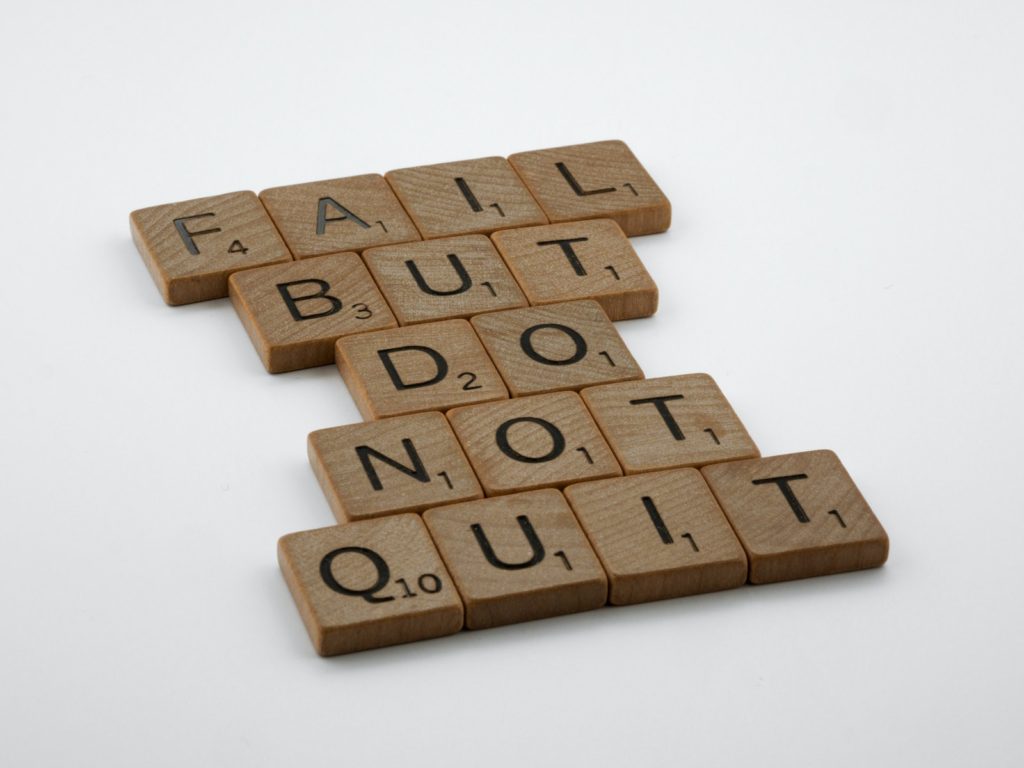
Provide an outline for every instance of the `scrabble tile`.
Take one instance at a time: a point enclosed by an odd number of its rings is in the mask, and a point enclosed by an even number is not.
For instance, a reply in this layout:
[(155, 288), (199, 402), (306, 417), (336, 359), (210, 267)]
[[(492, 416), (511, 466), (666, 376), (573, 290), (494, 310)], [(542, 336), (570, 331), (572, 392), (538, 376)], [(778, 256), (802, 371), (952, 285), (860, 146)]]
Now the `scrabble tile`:
[(561, 487), (574, 482), (621, 475), (621, 470), (608, 446), (577, 394), (573, 392), (559, 392), (480, 405), (457, 408), (448, 412), (448, 418), (487, 495), (497, 495), (550, 487)]
[(419, 234), (383, 177), (377, 173), (358, 176), (318, 181), (266, 189), (260, 193), (260, 197), (295, 257), (299, 259), (344, 251), (360, 251), (375, 246), (419, 240)]
[(677, 469), (572, 485), (565, 489), (565, 494), (610, 580), (610, 603), (621, 605), (671, 598), (738, 587), (747, 581), (747, 561), (744, 551), (699, 471), (692, 469)]
[(228, 293), (228, 276), (233, 272), (242, 269), (291, 261), (292, 257), (254, 192), (244, 191), (140, 209), (130, 213), (130, 226), (133, 239), (166, 304), (178, 305), (225, 297)]
[(708, 466), (701, 470), (748, 554), (750, 565), (750, 581), (756, 584), (790, 580), (881, 566), (887, 560), (889, 543), (886, 533), (837, 456), (831, 451), (819, 450)]
[(483, 158), (395, 170), (387, 173), (386, 178), (405, 207), (424, 239), (466, 234), (487, 234), (498, 229), (548, 223), (546, 217), (507, 161), (500, 157)]
[(414, 325), (396, 329), (340, 338), (336, 345), (336, 361), (342, 376), (361, 414), (368, 420), (432, 410), (445, 410), (460, 405), (506, 399), (509, 395), (498, 373), (469, 323), (464, 320), (457, 319)]
[(603, 141), (514, 154), (508, 159), (541, 206), (551, 223), (597, 218), (610, 218), (616, 221), (628, 237), (667, 231), (671, 220), (671, 207), (668, 200), (625, 143), (620, 141)]
[(237, 272), (230, 276), (229, 292), (236, 310), (268, 371), (275, 373), (334, 363), (334, 344), (341, 336), (368, 331), (398, 327), (393, 314), (357, 254), (343, 253), (329, 255)]
[(309, 461), (337, 519), (343, 523), (398, 513), (420, 512), (428, 507), (482, 498), (482, 490), (449, 424), (440, 412), (427, 412), (313, 431), (308, 438)]
[(278, 555), (280, 566), (315, 648), (324, 657), (454, 634), (463, 627), (463, 607), (447, 571), (419, 515), (407, 514), (284, 535), (278, 542)]
[(513, 397), (572, 389), (604, 383), (642, 379), (643, 373), (599, 304), (593, 301), (580, 301), (540, 307), (510, 310), (476, 316), (470, 321), (499, 371)]
[(699, 373), (600, 386), (582, 390), (580, 394), (626, 473), (630, 474), (679, 467), (693, 467), (712, 463), (760, 456), (756, 446), (714, 380), (706, 374)]
[(369, 249), (362, 254), (365, 263), (390, 304), (401, 325), (454, 318), (466, 318), (479, 313), (526, 306), (527, 300), (489, 239), (482, 235), (468, 235)]
[(594, 609), (606, 604), (607, 578), (561, 493), (554, 490), (541, 490), (430, 509), (423, 516), (464, 602), (467, 629), (480, 629)]
[(601, 304), (610, 319), (615, 321), (646, 317), (654, 314), (658, 304), (658, 289), (618, 224), (608, 218), (499, 231), (492, 234), (491, 238), (531, 304), (540, 305), (579, 299), (595, 299)]

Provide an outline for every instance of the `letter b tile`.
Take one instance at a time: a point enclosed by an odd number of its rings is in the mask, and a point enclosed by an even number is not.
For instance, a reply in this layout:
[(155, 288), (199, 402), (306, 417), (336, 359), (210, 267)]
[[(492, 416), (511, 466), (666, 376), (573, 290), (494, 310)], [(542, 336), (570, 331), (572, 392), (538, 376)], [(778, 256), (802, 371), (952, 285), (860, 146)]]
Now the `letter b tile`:
[(463, 627), (463, 608), (452, 581), (419, 515), (408, 514), (285, 535), (277, 545), (280, 567), (318, 654), (329, 656), (453, 634)]
[(358, 255), (351, 252), (318, 257), (233, 273), (229, 281), (231, 299), (267, 370), (276, 373), (334, 363), (334, 344), (341, 336), (398, 326), (395, 319)]
[(367, 420), (418, 412), (447, 409), (460, 405), (508, 398), (508, 393), (498, 373), (469, 323), (459, 318), (340, 338), (336, 347), (337, 365), (360, 412)]
[(747, 552), (750, 563), (750, 581), (755, 584), (797, 579), (881, 566), (887, 560), (889, 541), (886, 533), (837, 456), (832, 451), (820, 450), (705, 466), (701, 470)]
[(561, 493), (554, 490), (542, 490), (430, 509), (424, 513), (424, 519), (453, 578), (465, 605), (466, 627), (480, 629), (594, 609), (606, 604), (607, 580), (598, 560)]

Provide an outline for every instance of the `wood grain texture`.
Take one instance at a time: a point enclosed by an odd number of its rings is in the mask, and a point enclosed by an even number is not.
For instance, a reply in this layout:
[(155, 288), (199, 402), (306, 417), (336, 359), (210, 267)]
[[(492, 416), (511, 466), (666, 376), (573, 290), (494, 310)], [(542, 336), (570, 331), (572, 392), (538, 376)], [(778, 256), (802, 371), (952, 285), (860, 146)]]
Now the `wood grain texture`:
[(509, 310), (474, 317), (471, 322), (513, 397), (565, 390), (577, 390), (583, 387), (605, 383), (642, 379), (643, 373), (600, 305), (594, 301), (578, 301), (539, 307)]
[(482, 498), (484, 493), (447, 420), (438, 412), (428, 412), (313, 431), (308, 438), (308, 456), (315, 474), (338, 521), (344, 523), (398, 513), (420, 512), (428, 507)]
[(424, 513), (424, 519), (464, 601), (467, 628), (480, 629), (594, 609), (606, 604), (607, 578), (561, 493), (554, 490), (543, 490), (431, 509)]
[(165, 302), (171, 306), (227, 297), (228, 293), (228, 276), (237, 270), (291, 261), (292, 257), (263, 206), (252, 191), (243, 191), (140, 209), (130, 213), (130, 227), (133, 239)]
[(671, 468), (700, 466), (706, 464), (760, 456), (758, 449), (714, 380), (708, 374), (698, 373), (599, 386), (582, 390), (580, 394), (626, 473), (630, 474)]
[(396, 319), (357, 254), (342, 253), (236, 272), (229, 278), (229, 291), (232, 302), (264, 365), (269, 372), (276, 373), (334, 363), (334, 343), (342, 336), (363, 332), (397, 327)]
[(577, 394), (573, 392), (559, 392), (453, 409), (447, 416), (487, 495), (499, 495), (542, 488), (561, 487), (574, 482), (621, 475), (621, 470), (612, 453)]
[(419, 234), (381, 174), (366, 174), (358, 176), (325, 180), (271, 188), (261, 191), (260, 197), (295, 257), (299, 259), (344, 251), (360, 251), (375, 246), (419, 240)]
[(699, 471), (692, 469), (679, 469), (571, 485), (564, 492), (610, 580), (610, 603), (621, 605), (678, 597), (739, 587), (747, 581), (747, 559), (744, 551)]
[(630, 242), (616, 222), (609, 218), (496, 231), (490, 236), (531, 304), (540, 305), (580, 299), (594, 299), (600, 303), (611, 320), (617, 321), (651, 316), (657, 311), (658, 289)]
[(364, 261), (402, 325), (456, 318), (466, 318), (479, 313), (527, 306), (527, 300), (489, 239), (482, 235), (468, 235), (369, 249), (362, 254)]
[(341, 338), (336, 344), (336, 361), (342, 376), (361, 414), (367, 420), (418, 412), (448, 409), (460, 405), (506, 399), (509, 393), (469, 322), (459, 319), (417, 325)]
[(616, 221), (628, 237), (667, 231), (671, 222), (671, 207), (668, 200), (626, 144), (621, 141), (613, 140), (533, 151), (510, 155), (509, 161), (541, 206), (551, 223), (598, 218), (610, 218)]
[(750, 566), (750, 582), (757, 584), (804, 578), (882, 566), (888, 557), (889, 543), (886, 533), (837, 456), (832, 451), (818, 450), (708, 466), (701, 470), (731, 523), (748, 555)]
[(290, 534), (279, 539), (277, 559), (317, 653), (326, 657), (457, 633), (463, 627), (463, 607), (449, 575), (420, 517), (409, 514)]
[(394, 170), (387, 173), (386, 178), (424, 238), (428, 239), (466, 234), (487, 234), (501, 228), (546, 224), (547, 218), (507, 161), (499, 156)]

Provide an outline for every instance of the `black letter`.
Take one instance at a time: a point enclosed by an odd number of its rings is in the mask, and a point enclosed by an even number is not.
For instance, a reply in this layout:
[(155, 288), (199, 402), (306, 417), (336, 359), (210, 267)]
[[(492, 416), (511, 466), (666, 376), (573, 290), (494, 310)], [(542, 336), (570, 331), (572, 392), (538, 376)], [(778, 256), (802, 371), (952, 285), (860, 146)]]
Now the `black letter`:
[(665, 523), (652, 499), (648, 496), (643, 496), (642, 502), (655, 528), (664, 544), (673, 544), (673, 539)]
[(531, 523), (526, 515), (520, 515), (516, 519), (532, 550), (532, 555), (528, 560), (518, 563), (511, 564), (498, 559), (480, 524), (472, 524), (471, 529), (488, 562), (495, 567), (505, 570), (519, 570), (531, 567), (539, 563), (544, 559), (545, 553), (543, 545), (539, 539)]
[[(533, 417), (519, 417), (508, 420), (499, 426), (496, 432), (496, 444), (502, 452), (514, 460), (526, 463), (542, 463), (555, 459), (564, 451), (566, 443), (564, 436), (557, 427), (544, 419)], [(508, 431), (515, 423), (532, 423), (540, 426), (547, 431), (552, 440), (552, 446), (548, 453), (537, 457), (526, 456), (513, 449), (510, 445), (508, 439)]]
[[(335, 549), (325, 555), (320, 564), (320, 572), (322, 579), (329, 588), (344, 595), (356, 597), (361, 597), (369, 603), (379, 603), (391, 601), (394, 597), (378, 598), (374, 595), (386, 586), (390, 578), (390, 570), (385, 560), (376, 552), (366, 548), (353, 546)], [(337, 556), (349, 552), (363, 555), (368, 558), (377, 570), (378, 576), (377, 580), (370, 588), (359, 590), (351, 589), (341, 584), (334, 576), (331, 569), (334, 560)]]
[[(567, 326), (555, 323), (544, 323), (535, 325), (527, 329), (521, 334), (520, 341), (521, 348), (528, 357), (540, 363), (550, 365), (567, 365), (576, 363), (583, 359), (587, 353), (587, 344), (583, 337), (575, 330)], [(575, 351), (570, 357), (563, 359), (554, 359), (543, 356), (534, 349), (532, 342), (532, 337), (535, 332), (547, 328), (554, 329), (565, 333), (573, 342), (575, 346)]]
[(808, 523), (810, 520), (789, 484), (790, 481), (796, 480), (807, 479), (807, 474), (792, 475), (754, 480), (751, 482), (756, 485), (771, 483), (776, 484), (789, 504), (797, 519), (801, 523)]
[[(316, 235), (323, 235), (325, 231), (325, 226), (327, 222), (333, 222), (342, 221), (347, 219), (352, 221), (367, 230), (370, 226), (366, 222), (330, 197), (319, 198), (318, 204), (318, 208), (316, 230)], [(328, 205), (332, 206), (336, 210), (343, 215), (333, 218), (327, 218), (326, 211)]]
[(214, 212), (182, 217), (174, 219), (173, 222), (179, 235), (186, 246), (190, 254), (199, 256), (200, 252), (193, 239), (196, 236), (220, 232), (220, 228), (213, 228), (201, 231), (191, 232), (186, 228), (184, 222), (190, 219), (215, 216)]
[(683, 399), (683, 395), (672, 395), (668, 396), (663, 396), (631, 400), (628, 402), (632, 405), (653, 403), (672, 435), (677, 440), (683, 440), (685, 437), (674, 418), (665, 404), (667, 401)]
[(464, 178), (458, 176), (454, 181), (474, 212), (482, 212), (483, 208), (468, 185)]
[[(298, 321), (329, 316), (334, 314), (342, 309), (342, 302), (326, 292), (331, 288), (328, 282), (317, 279), (309, 279), (305, 280), (299, 280), (282, 283), (276, 285), (294, 320)], [(303, 315), (297, 306), (297, 302), (323, 298), (330, 303), (331, 308), (320, 312)], [(291, 286), (309, 284), (319, 286), (319, 292), (305, 296), (294, 297), (289, 290)]]
[(424, 279), (414, 260), (405, 260), (405, 265), (409, 270), (418, 286), (424, 293), (435, 296), (447, 296), (459, 294), (468, 290), (472, 285), (472, 280), (457, 255), (453, 253), (447, 255), (449, 262), (461, 281), (459, 287), (452, 290), (442, 291), (431, 288)]
[(569, 170), (564, 163), (559, 162), (555, 165), (561, 173), (563, 177), (578, 196), (585, 196), (604, 193), (615, 192), (615, 187), (602, 188), (591, 190), (584, 190)]
[(375, 469), (370, 459), (375, 458), (388, 465), (421, 482), (430, 482), (430, 477), (410, 438), (403, 438), (401, 442), (412, 464), (411, 468), (406, 466), (374, 449), (364, 445), (357, 446), (355, 450), (359, 458), (365, 473), (369, 479), (374, 490), (382, 490), (383, 486)]
[[(400, 347), (378, 350), (378, 355), (396, 389), (401, 391), (435, 384), (446, 377), (448, 370), (448, 364), (445, 358), (435, 350), (429, 347), (417, 345), (408, 345)], [(437, 370), (436, 374), (431, 378), (419, 382), (407, 383), (400, 376), (391, 359), (392, 354), (405, 351), (418, 351), (426, 354), (433, 359)]]
[(572, 243), (589, 241), (587, 237), (586, 237), (536, 242), (538, 246), (559, 245), (573, 269), (578, 276), (586, 276), (587, 272), (578, 258), (572, 246)]

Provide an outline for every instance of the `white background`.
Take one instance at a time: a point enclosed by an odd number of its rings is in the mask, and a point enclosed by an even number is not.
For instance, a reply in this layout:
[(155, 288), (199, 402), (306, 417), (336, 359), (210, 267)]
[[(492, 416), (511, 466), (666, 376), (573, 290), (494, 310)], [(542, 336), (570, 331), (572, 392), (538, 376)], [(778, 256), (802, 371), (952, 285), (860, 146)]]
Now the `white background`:
[[(0, 56), (0, 212), (3, 216), (0, 539), (0, 761), (9, 766), (390, 765), (1021, 765), (1024, 607), (1020, 557), (1024, 520), (1021, 458), (1024, 319), (1024, 7), (1016, 3), (476, 3), (431, 8), (425, 3), (237, 3), (11, 4), (5, 9)], [(360, 419), (334, 368), (268, 376), (227, 300), (177, 308), (164, 307), (129, 238), (129, 210), (185, 198), (608, 138), (626, 139), (675, 205), (671, 232), (633, 241), (662, 291), (658, 316), (619, 327), (648, 377), (705, 370), (715, 376), (765, 455), (829, 447), (841, 456), (891, 536), (891, 561), (881, 570), (595, 612), (327, 660), (315, 656), (274, 560), (277, 537), (334, 521), (304, 457), (307, 432)]]

